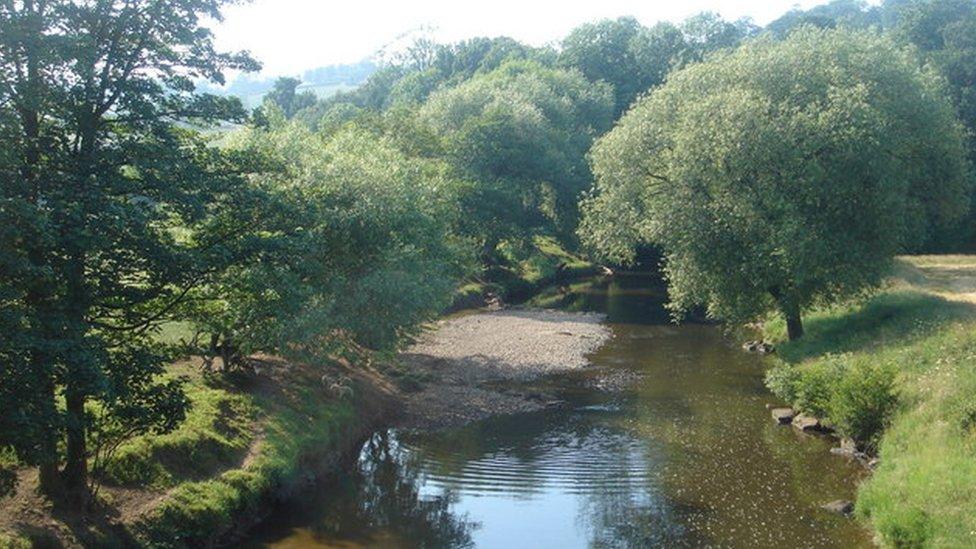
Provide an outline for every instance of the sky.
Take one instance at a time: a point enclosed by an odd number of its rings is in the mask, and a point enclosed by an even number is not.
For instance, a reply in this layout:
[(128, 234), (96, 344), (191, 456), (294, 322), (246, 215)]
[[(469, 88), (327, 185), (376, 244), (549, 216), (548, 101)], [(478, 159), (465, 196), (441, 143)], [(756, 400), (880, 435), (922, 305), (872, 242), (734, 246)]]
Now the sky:
[(405, 0), (255, 0), (250, 3), (226, 8), (224, 21), (214, 28), (218, 46), (226, 50), (248, 50), (264, 65), (263, 76), (299, 75), (305, 70), (327, 65), (356, 62), (369, 56), (406, 33), (425, 27), (440, 42), (452, 42), (478, 36), (508, 36), (534, 46), (557, 41), (578, 24), (631, 14), (646, 25), (665, 20), (678, 21), (702, 11), (715, 11), (727, 19), (750, 17), (758, 24), (764, 25), (795, 6), (807, 8), (826, 0), (582, 0), (545, 1), (529, 0)]

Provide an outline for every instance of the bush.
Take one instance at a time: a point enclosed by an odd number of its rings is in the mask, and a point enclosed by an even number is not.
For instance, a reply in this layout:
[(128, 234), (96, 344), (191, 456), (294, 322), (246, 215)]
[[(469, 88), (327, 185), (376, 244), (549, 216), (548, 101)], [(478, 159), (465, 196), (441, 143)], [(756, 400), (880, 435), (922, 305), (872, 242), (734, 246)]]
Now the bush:
[(888, 365), (865, 361), (854, 361), (832, 385), (826, 408), (828, 418), (840, 432), (858, 441), (866, 444), (871, 448), (875, 448), (882, 432), (888, 423), (898, 401), (895, 385), (895, 370)]
[(766, 380), (767, 385), (773, 393), (800, 411), (819, 417), (832, 425), (842, 434), (874, 447), (881, 432), (887, 423), (898, 401), (895, 386), (895, 368), (860, 357), (846, 355), (829, 355), (819, 360), (799, 365), (787, 363), (779, 364), (767, 373)]

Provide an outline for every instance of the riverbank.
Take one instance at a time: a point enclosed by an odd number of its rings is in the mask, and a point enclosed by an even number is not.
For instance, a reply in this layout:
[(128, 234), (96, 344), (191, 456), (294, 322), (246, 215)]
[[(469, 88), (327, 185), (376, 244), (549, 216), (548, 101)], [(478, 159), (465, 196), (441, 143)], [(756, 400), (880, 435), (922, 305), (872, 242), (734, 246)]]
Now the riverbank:
[(899, 258), (890, 286), (862, 304), (813, 312), (806, 318), (807, 334), (799, 341), (786, 343), (783, 323), (776, 320), (765, 325), (766, 336), (777, 342), (778, 361), (766, 380), (776, 394), (800, 410), (825, 419), (843, 434), (857, 439), (862, 448), (878, 454), (880, 462), (873, 475), (860, 486), (855, 514), (872, 527), (883, 545), (899, 547), (966, 547), (976, 545), (976, 324), (976, 256), (927, 256)]
[(399, 357), (406, 369), (428, 380), (422, 389), (405, 396), (405, 411), (399, 422), (401, 427), (431, 429), (454, 426), (482, 419), (492, 415), (533, 411), (559, 404), (552, 396), (529, 389), (515, 390), (503, 385), (518, 382), (524, 384), (549, 374), (580, 369), (587, 365), (587, 355), (599, 348), (611, 335), (602, 323), (603, 315), (526, 309), (508, 309), (445, 319)]
[(0, 546), (144, 546), (165, 547), (210, 546), (230, 543), (262, 519), (271, 507), (334, 474), (376, 429), (392, 425), (429, 429), (462, 424), (494, 415), (536, 410), (553, 403), (547, 396), (510, 388), (513, 381), (523, 384), (544, 375), (586, 366), (586, 357), (609, 337), (600, 315), (511, 309), (454, 316), (438, 322), (397, 360), (374, 367), (342, 360), (323, 365), (296, 364), (269, 357), (255, 357), (253, 372), (206, 375), (198, 358), (171, 365), (168, 376), (184, 378), (192, 407), (184, 424), (172, 434), (136, 438), (122, 446), (106, 467), (97, 510), (84, 517), (61, 513), (36, 493), (36, 474), (30, 469), (21, 470), (15, 495), (0, 500)]
[(576, 280), (601, 274), (603, 268), (565, 250), (554, 238), (546, 236), (534, 236), (526, 246), (517, 246), (506, 243), (499, 246), (497, 263), (487, 268), (482, 276), (472, 280), (457, 290), (448, 313), (480, 308), (505, 303), (522, 303), (548, 287), (561, 282)]
[(185, 378), (192, 407), (184, 424), (168, 435), (139, 437), (123, 445), (107, 465), (97, 508), (84, 517), (61, 512), (36, 493), (36, 472), (22, 470), (15, 495), (0, 500), (0, 546), (104, 547), (117, 546), (185, 547), (227, 544), (262, 519), (275, 503), (336, 472), (338, 467), (376, 428), (386, 422), (395, 404), (398, 390), (374, 369), (338, 361), (325, 365), (296, 364), (269, 357), (256, 357), (254, 372), (223, 375), (205, 375), (198, 359), (172, 364), (167, 375)]

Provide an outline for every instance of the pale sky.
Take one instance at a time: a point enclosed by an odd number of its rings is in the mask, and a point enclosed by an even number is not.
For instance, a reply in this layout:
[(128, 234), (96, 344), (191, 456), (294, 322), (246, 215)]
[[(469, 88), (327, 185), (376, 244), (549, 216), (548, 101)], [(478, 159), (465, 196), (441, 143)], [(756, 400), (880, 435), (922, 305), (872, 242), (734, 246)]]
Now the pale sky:
[(225, 50), (247, 49), (264, 64), (263, 75), (299, 75), (305, 70), (321, 66), (358, 61), (368, 56), (406, 32), (422, 27), (430, 27), (439, 42), (451, 42), (477, 36), (508, 36), (533, 45), (540, 45), (558, 40), (580, 23), (631, 14), (647, 25), (664, 20), (677, 21), (702, 11), (716, 11), (728, 20), (749, 16), (758, 24), (764, 25), (795, 6), (807, 8), (827, 0), (691, 0), (669, 1), (639, 0), (483, 0), (475, 2), (460, 0), (420, 0), (398, 1), (363, 0), (255, 0), (250, 4), (228, 7), (225, 12), (225, 21), (215, 28), (218, 45)]

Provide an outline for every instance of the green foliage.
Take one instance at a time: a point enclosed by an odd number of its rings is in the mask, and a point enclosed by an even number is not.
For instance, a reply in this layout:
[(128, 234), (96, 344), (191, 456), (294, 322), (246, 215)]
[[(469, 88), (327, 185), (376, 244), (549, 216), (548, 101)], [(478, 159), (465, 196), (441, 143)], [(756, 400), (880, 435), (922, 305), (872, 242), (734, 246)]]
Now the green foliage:
[(959, 221), (967, 209), (970, 180), (961, 131), (936, 75), (919, 69), (913, 57), (886, 38), (869, 32), (828, 31), (805, 28), (778, 42), (768, 38), (751, 41), (734, 52), (717, 55), (672, 75), (666, 84), (637, 104), (593, 150), (596, 193), (584, 202), (583, 241), (610, 259), (629, 261), (637, 244), (654, 243), (664, 247), (672, 308), (679, 314), (703, 304), (711, 316), (737, 320), (756, 318), (775, 308), (797, 320), (801, 309), (857, 296), (880, 283), (894, 254)]
[(420, 117), (438, 134), (443, 136), (451, 163), (471, 184), (461, 197), (463, 231), (479, 238), (490, 252), (499, 241), (537, 229), (550, 229), (567, 236), (575, 225), (577, 196), (590, 182), (584, 156), (594, 138), (609, 125), (612, 106), (611, 90), (604, 84), (593, 85), (576, 72), (549, 69), (533, 62), (508, 62), (492, 72), (477, 76), (455, 88), (438, 92), (421, 108)]
[[(0, 265), (4, 296), (0, 301), (0, 406), (6, 411), (0, 425), (0, 446), (13, 446), (23, 463), (40, 465), (42, 489), (54, 494), (62, 480), (76, 504), (85, 501), (86, 462), (121, 437), (173, 429), (182, 417), (185, 403), (178, 381), (159, 381), (167, 357), (145, 333), (193, 288), (246, 250), (240, 234), (213, 234), (215, 217), (243, 197), (239, 160), (211, 147), (196, 132), (171, 124), (175, 119), (201, 126), (246, 118), (239, 101), (194, 93), (197, 78), (221, 82), (223, 70), (252, 70), (258, 65), (245, 54), (217, 53), (210, 32), (200, 24), (208, 18), (219, 19), (224, 0), (85, 2), (59, 1), (7, 3), (0, 8), (0, 66), (0, 128), (5, 151), (0, 157), (0, 209), (5, 235)], [(180, 237), (185, 231), (199, 236), (191, 241)], [(99, 442), (90, 446), (88, 436), (95, 432)], [(56, 478), (60, 462), (66, 465), (61, 479)]]
[(832, 0), (827, 3), (815, 6), (807, 10), (794, 8), (767, 25), (765, 29), (781, 37), (786, 35), (793, 30), (805, 26), (813, 26), (821, 28), (832, 28), (843, 27), (863, 29), (882, 25), (884, 7), (871, 5), (862, 0)]
[(591, 81), (602, 81), (612, 85), (615, 93), (615, 118), (624, 112), (639, 94), (662, 83), (672, 68), (682, 61), (687, 47), (684, 36), (678, 27), (669, 23), (660, 23), (650, 28), (644, 27), (633, 17), (623, 17), (617, 19), (585, 24), (574, 29), (563, 39), (559, 59), (559, 65), (577, 69)]
[(267, 158), (280, 168), (257, 176), (254, 183), (273, 198), (249, 215), (267, 230), (260, 236), (265, 242), (256, 259), (226, 271), (218, 280), (194, 293), (187, 311), (201, 332), (208, 334), (228, 360), (261, 351), (323, 357), (348, 339), (375, 349), (389, 349), (445, 308), (458, 279), (467, 271), (463, 246), (450, 234), (455, 215), (451, 208), (456, 185), (439, 163), (405, 157), (388, 141), (352, 127), (325, 138), (295, 123), (268, 130), (248, 129), (231, 138), (228, 147)]
[[(282, 111), (285, 117), (289, 119), (294, 117), (298, 112), (314, 105), (317, 100), (316, 95), (312, 92), (308, 91), (298, 92), (297, 89), (302, 83), (300, 79), (288, 77), (279, 77), (275, 83), (271, 91), (269, 91), (263, 100), (265, 105), (273, 104)], [(259, 118), (262, 114), (261, 109), (257, 109), (256, 114)]]
[(826, 355), (812, 364), (796, 365), (781, 365), (769, 371), (766, 382), (773, 393), (799, 410), (814, 416), (826, 419), (842, 434), (871, 447), (875, 447), (897, 404), (897, 395), (895, 385), (895, 369), (888, 364), (878, 364), (872, 359), (848, 355)]

